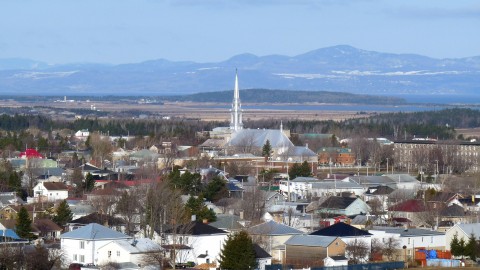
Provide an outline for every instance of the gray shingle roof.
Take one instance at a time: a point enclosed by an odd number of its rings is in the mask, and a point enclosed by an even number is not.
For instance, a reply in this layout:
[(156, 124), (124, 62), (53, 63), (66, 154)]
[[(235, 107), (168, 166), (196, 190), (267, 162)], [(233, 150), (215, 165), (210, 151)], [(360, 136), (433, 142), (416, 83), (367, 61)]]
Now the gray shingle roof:
[(345, 209), (349, 206), (355, 201), (357, 200), (357, 198), (345, 197), (334, 196), (330, 196), (329, 198), (322, 202), (319, 206), (319, 208), (339, 209)]
[(338, 237), (327, 236), (305, 235), (295, 235), (285, 242), (286, 245), (302, 246), (319, 247), (327, 247)]
[(264, 223), (263, 223), (252, 227), (247, 230), (250, 234), (257, 235), (261, 234), (264, 235), (293, 235), (302, 234), (302, 232), (296, 229), (283, 224), (278, 223), (273, 221), (269, 221)]
[(74, 239), (95, 240), (119, 239), (130, 239), (131, 237), (129, 236), (101, 225), (96, 223), (92, 223), (90, 224), (75, 230), (63, 234), (59, 237), (65, 239)]
[(215, 227), (219, 229), (230, 230), (238, 230), (243, 229), (243, 226), (239, 223), (238, 222), (240, 219), (240, 217), (235, 215), (225, 214), (218, 214), (217, 216), (217, 220), (214, 222), (209, 223), (209, 225)]

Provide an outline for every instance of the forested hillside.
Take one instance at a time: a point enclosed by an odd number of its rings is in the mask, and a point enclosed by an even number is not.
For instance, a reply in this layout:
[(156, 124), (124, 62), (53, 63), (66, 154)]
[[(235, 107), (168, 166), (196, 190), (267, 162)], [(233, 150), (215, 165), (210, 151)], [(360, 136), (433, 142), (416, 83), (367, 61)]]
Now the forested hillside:
[[(260, 89), (247, 89), (245, 90), (241, 90), (241, 100), (245, 103), (309, 103), (313, 102), (318, 103), (342, 103), (365, 104), (404, 104), (405, 100), (401, 98), (381, 96), (363, 95), (339, 92), (317, 91), (304, 91), (282, 90)], [(233, 96), (233, 90), (231, 91), (207, 92), (188, 95), (166, 97), (162, 97), (162, 99), (169, 101), (213, 102), (230, 103)]]

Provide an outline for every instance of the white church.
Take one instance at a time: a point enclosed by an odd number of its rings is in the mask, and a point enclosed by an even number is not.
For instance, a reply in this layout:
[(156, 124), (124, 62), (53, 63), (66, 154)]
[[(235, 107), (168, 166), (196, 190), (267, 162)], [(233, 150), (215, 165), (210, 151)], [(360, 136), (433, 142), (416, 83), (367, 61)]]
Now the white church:
[(199, 147), (213, 157), (224, 155), (229, 155), (252, 154), (256, 156), (261, 156), (263, 147), (268, 140), (272, 148), (272, 159), (279, 161), (317, 161), (317, 155), (307, 147), (303, 146), (296, 146), (289, 140), (290, 130), (284, 130), (281, 123), (279, 129), (252, 129), (244, 128), (242, 117), (243, 111), (241, 107), (240, 95), (238, 77), (238, 73), (236, 73), (235, 78), (234, 94), (232, 103), (230, 126), (228, 127), (218, 127), (213, 129), (210, 133), (210, 138)]

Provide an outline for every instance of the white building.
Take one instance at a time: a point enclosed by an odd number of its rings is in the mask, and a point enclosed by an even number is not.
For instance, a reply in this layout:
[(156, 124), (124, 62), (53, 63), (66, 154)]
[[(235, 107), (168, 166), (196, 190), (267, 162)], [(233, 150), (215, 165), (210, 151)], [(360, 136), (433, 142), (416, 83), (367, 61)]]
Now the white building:
[(131, 240), (131, 237), (103, 226), (96, 223), (91, 223), (91, 224), (69, 232), (65, 233), (60, 236), (61, 242), (61, 248), (64, 252), (67, 263), (73, 263), (92, 264), (99, 265), (99, 256), (97, 252), (99, 248), (109, 243), (114, 240)]
[(111, 241), (104, 245), (98, 248), (97, 254), (98, 256), (98, 265), (104, 265), (112, 262), (115, 263), (127, 263), (129, 262), (141, 266), (146, 266), (145, 259), (149, 253), (157, 253), (162, 252), (161, 246), (157, 243), (147, 238), (140, 238), (142, 239), (119, 240), (115, 240)]
[(472, 223), (470, 224), (455, 224), (453, 227), (446, 231), (445, 236), (447, 249), (450, 250), (450, 244), (453, 239), (455, 234), (457, 234), (458, 241), (459, 240), (463, 239), (466, 244), (468, 241), (468, 239), (473, 233), (478, 241), (480, 238), (480, 223)]
[[(381, 243), (385, 243), (388, 239), (392, 237), (399, 240), (398, 248), (398, 252), (399, 256), (403, 256), (402, 252), (406, 252), (407, 258), (412, 258), (414, 254), (414, 250), (417, 248), (433, 249), (440, 250), (446, 250), (446, 241), (445, 234), (441, 232), (431, 230), (423, 229), (410, 228), (406, 229), (397, 227), (375, 227), (368, 232), (372, 234), (372, 239), (379, 239)], [(406, 250), (403, 250), (404, 245)], [(400, 260), (405, 259), (401, 257)]]
[(90, 134), (91, 133), (87, 130), (89, 129), (82, 129), (84, 130), (79, 130), (75, 133), (75, 137), (80, 140), (86, 141)]
[[(223, 246), (228, 234), (227, 232), (204, 223), (197, 221), (193, 221), (176, 227), (176, 230), (170, 229), (165, 231), (165, 238), (164, 242), (166, 245), (162, 245), (170, 255), (172, 260), (175, 253), (175, 263), (185, 263), (191, 261), (197, 264), (206, 262), (209, 263), (218, 263)], [(175, 245), (176, 249), (172, 250)]]
[(34, 198), (38, 201), (51, 201), (64, 200), (68, 198), (68, 187), (64, 184), (60, 182), (40, 182), (33, 188), (34, 194)]

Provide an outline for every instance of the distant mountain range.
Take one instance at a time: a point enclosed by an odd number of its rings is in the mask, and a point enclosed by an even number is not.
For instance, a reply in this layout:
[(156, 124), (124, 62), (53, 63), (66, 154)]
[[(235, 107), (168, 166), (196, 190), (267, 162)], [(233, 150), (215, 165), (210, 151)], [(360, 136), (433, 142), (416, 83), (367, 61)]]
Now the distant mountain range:
[(0, 93), (4, 95), (28, 94), (33, 95), (119, 95), (154, 96), (177, 95), (228, 90), (233, 89), (234, 83), (235, 69), (238, 69), (240, 88), (245, 89), (257, 88), (291, 90), (344, 92), (358, 94), (381, 95), (460, 95), (480, 97), (480, 56), (456, 59), (435, 59), (423, 56), (410, 54), (392, 54), (361, 50), (344, 45), (315, 50), (298, 56), (269, 55), (260, 57), (250, 54), (241, 54), (222, 62), (213, 63), (175, 62), (161, 59), (132, 64), (113, 65), (91, 64), (53, 65), (25, 59), (0, 59)]

